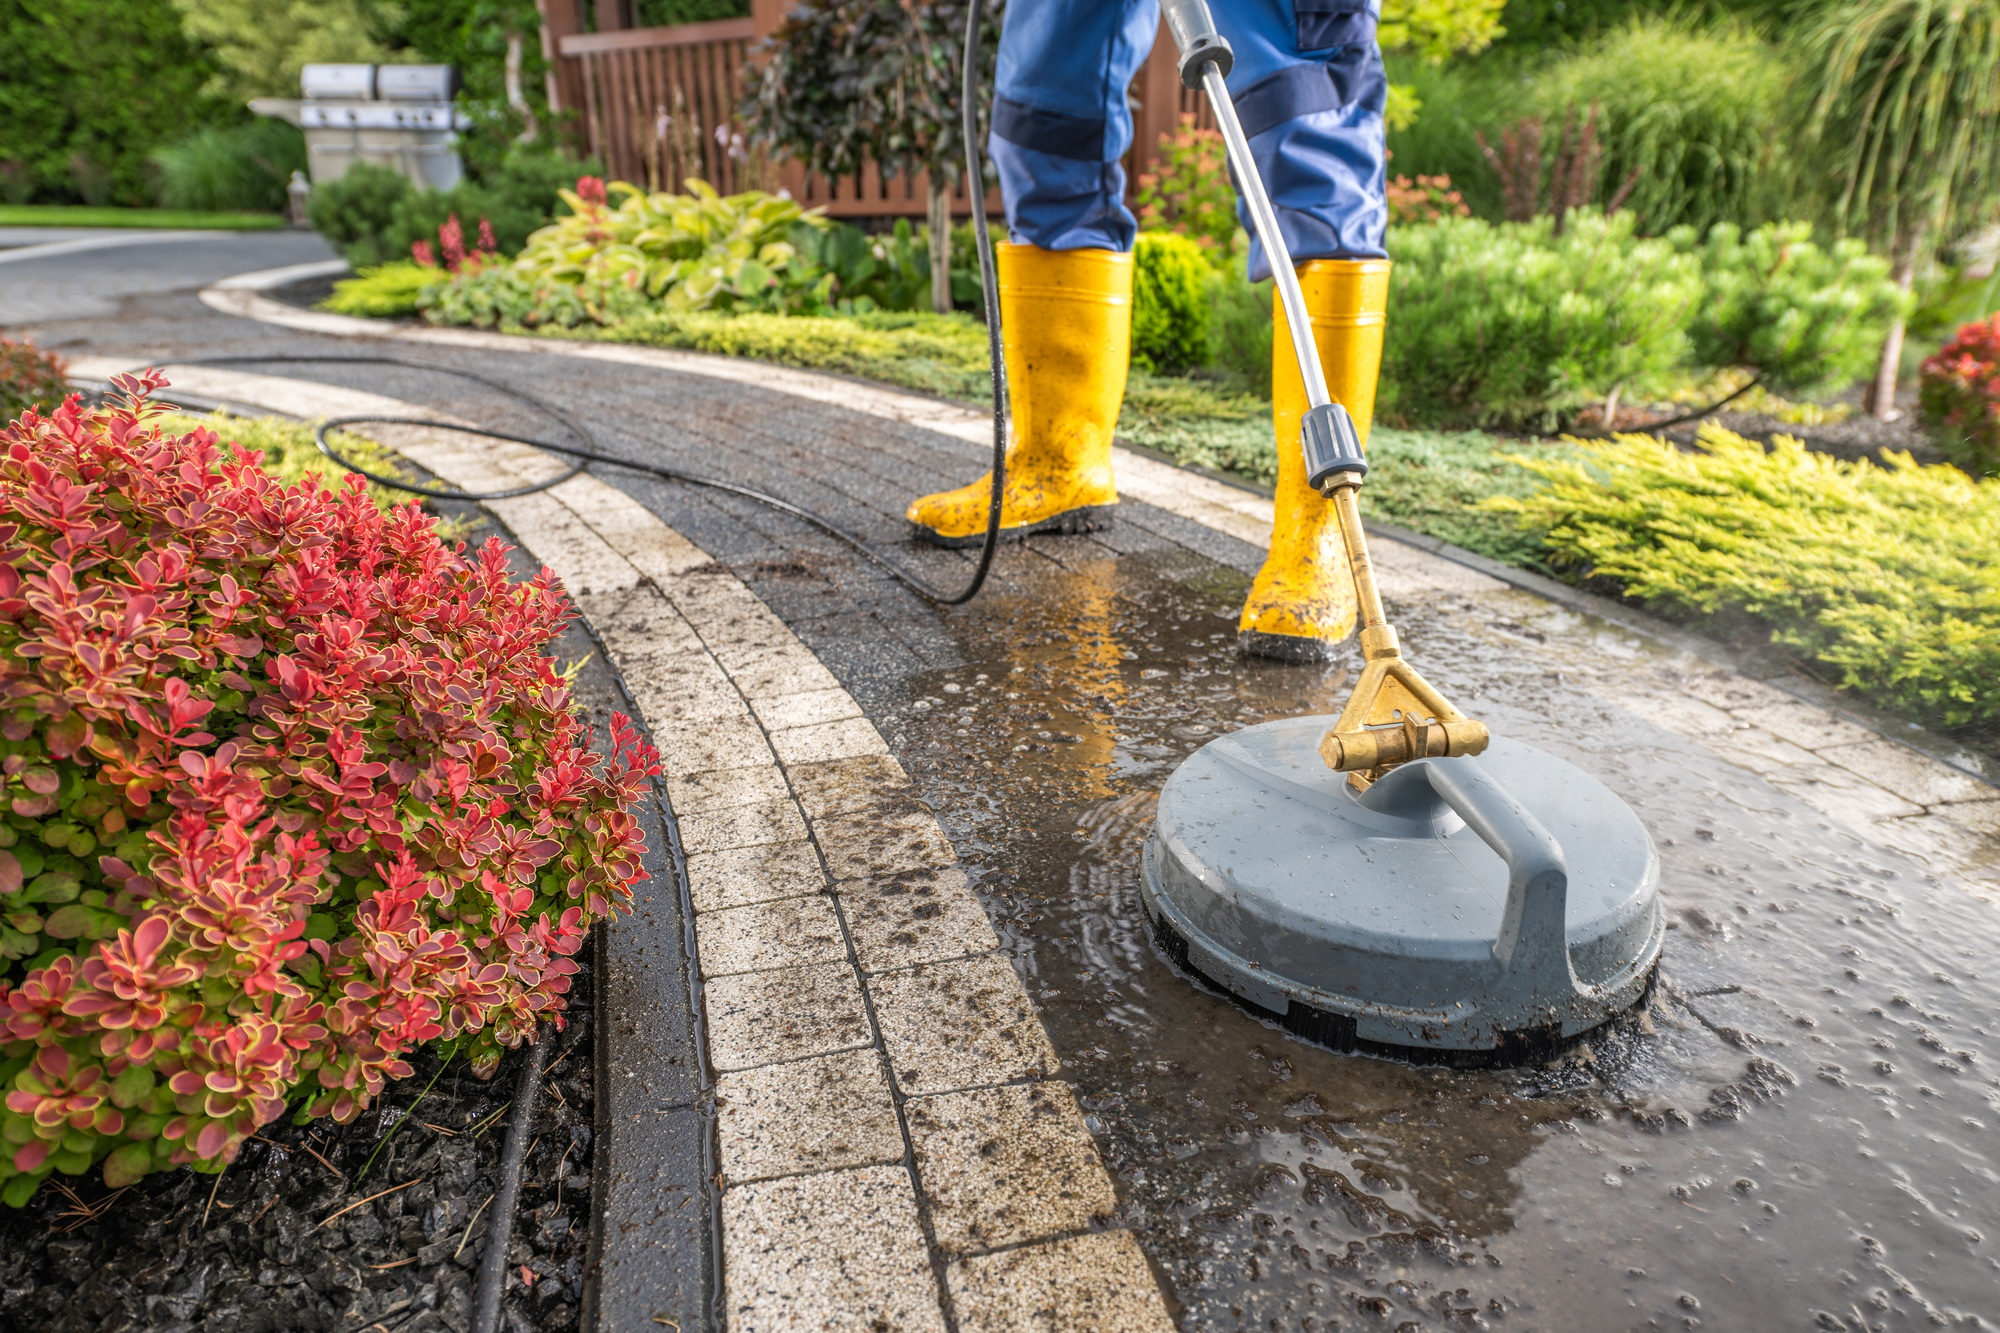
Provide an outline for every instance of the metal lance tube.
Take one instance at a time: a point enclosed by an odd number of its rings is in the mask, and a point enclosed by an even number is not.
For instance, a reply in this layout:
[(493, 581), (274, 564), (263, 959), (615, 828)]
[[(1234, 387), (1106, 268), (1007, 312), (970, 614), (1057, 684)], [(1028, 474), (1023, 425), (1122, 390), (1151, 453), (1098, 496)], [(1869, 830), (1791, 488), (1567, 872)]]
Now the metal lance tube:
[[(1365, 669), (1336, 727), (1324, 740), (1321, 753), (1331, 767), (1351, 774), (1358, 787), (1411, 758), (1478, 754), (1486, 747), (1487, 727), (1465, 717), (1401, 658), (1396, 632), (1388, 624), (1358, 510), (1358, 491), (1367, 470), (1356, 428), (1345, 406), (1332, 401), (1317, 350), (1310, 315), (1293, 260), (1225, 82), (1234, 55), (1214, 24), (1206, 0), (1163, 0), (1163, 12), (1181, 53), (1179, 73), (1185, 86), (1202, 88), (1209, 100), (1253, 225), (1269, 261), (1308, 401), (1299, 439), (1309, 483), (1333, 504), (1355, 587)], [(1426, 723), (1411, 714), (1412, 707), (1422, 708)], [(1394, 720), (1401, 724), (1391, 731), (1382, 724)]]

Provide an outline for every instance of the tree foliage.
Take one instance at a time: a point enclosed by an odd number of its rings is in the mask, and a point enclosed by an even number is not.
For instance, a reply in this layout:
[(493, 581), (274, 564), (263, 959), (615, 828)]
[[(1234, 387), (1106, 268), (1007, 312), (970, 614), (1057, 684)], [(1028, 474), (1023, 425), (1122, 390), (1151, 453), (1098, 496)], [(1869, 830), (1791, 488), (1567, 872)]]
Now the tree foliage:
[(202, 92), (216, 68), (209, 55), (185, 34), (171, 0), (0, 0), (0, 47), (8, 66), (0, 82), (0, 171), (14, 200), (140, 205), (153, 202), (148, 154), (222, 111)]
[(2000, 185), (2000, 4), (1993, 0), (1851, 0), (1817, 12), (1800, 39), (1806, 58), (1805, 87), (1814, 90), (1807, 126), (1838, 184), (1832, 208), (1840, 224), (1890, 250), (1942, 242), (1976, 206), (1988, 203)]
[[(960, 126), (960, 65), (966, 9), (963, 0), (807, 0), (795, 7), (769, 38), (766, 61), (750, 69), (742, 113), (754, 136), (769, 147), (799, 159), (809, 170), (830, 176), (850, 175), (871, 159), (886, 174), (923, 171), (952, 184), (961, 177), (965, 151)], [(989, 88), (992, 57), (997, 50), (1001, 4), (985, 5), (984, 86)]]
[(222, 67), (209, 91), (238, 103), (253, 97), (298, 97), (300, 69), (307, 63), (376, 63), (390, 56), (378, 35), (390, 17), (371, 0), (172, 0), (188, 33), (211, 48)]

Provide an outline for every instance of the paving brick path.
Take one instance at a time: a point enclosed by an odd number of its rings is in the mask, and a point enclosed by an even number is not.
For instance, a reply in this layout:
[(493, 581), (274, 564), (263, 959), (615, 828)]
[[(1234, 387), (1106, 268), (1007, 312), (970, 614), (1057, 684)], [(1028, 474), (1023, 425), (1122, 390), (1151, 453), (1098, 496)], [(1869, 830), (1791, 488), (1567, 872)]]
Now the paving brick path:
[[(715, 1102), (728, 1319), (732, 1327), (1158, 1328), (1169, 1316), (1032, 1002), (958, 861), (965, 854), (916, 795), (887, 722), (912, 680), (945, 677), (967, 664), (935, 613), (809, 529), (746, 504), (610, 473), (490, 507), (514, 534), (563, 578), (622, 673), (663, 752), (691, 891)], [(243, 283), (195, 301), (187, 291), (139, 297), (118, 319), (49, 323), (55, 333), (123, 363), (217, 353), (379, 350), (506, 372), (588, 417), (607, 447), (751, 481), (863, 530), (942, 581), (960, 576), (963, 557), (903, 547), (897, 514), (906, 495), (975, 469), (987, 427), (978, 413), (842, 380), (663, 352), (409, 328), (395, 332), (280, 307)], [(1519, 590), (1487, 568), (1390, 541), (1378, 552), (1391, 604), (1423, 605), (1524, 672), (1548, 674), (1568, 697), (1644, 719), (1797, 802), (1834, 836), (1908, 852), (1947, 882), (2000, 899), (2000, 794), (1970, 768), (1918, 751), (1794, 692), (1610, 607), (1612, 623)], [(1050, 577), (1088, 578), (1094, 560), (1138, 556), (1165, 570), (1254, 570), (1269, 520), (1268, 500), (1121, 453), (1124, 523), (1101, 537), (1010, 548), (998, 565), (995, 596), (1017, 597)], [(186, 390), (302, 415), (406, 411), (406, 399), (516, 429), (461, 384), (388, 370), (297, 367), (269, 377), (190, 369), (173, 377)], [(552, 473), (537, 452), (385, 427), (380, 434), (424, 466), (467, 487)], [(691, 1096), (669, 1041), (651, 1074), (655, 1107), (686, 1107)], [(610, 1274), (607, 1297), (638, 1319), (681, 1318), (639, 1280), (622, 1289)], [(674, 971), (633, 970), (624, 1001), (636, 1010)], [(612, 1190), (651, 1187), (637, 1170)]]

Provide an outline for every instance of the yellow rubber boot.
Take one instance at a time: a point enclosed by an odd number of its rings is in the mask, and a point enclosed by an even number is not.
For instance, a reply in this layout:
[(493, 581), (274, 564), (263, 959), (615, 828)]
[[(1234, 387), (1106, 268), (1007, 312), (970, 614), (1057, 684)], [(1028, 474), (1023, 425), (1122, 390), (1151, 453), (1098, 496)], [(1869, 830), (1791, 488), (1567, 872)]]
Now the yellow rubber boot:
[[(1112, 441), (1125, 389), (1130, 349), (1132, 255), (1100, 249), (1052, 251), (1028, 245), (1000, 244), (996, 248), (998, 286), (1014, 431), (1007, 458), (1002, 515), (1003, 535), (1013, 539), (1040, 532), (1080, 533), (1108, 526), (1117, 500), (1111, 458)], [(914, 501), (906, 512), (919, 538), (947, 546), (976, 546), (985, 535), (991, 497), (991, 472), (974, 483)]]
[[(1307, 484), (1300, 442), (1301, 421), (1308, 405), (1282, 302), (1274, 301), (1273, 414), (1279, 464), (1271, 548), (1248, 597), (1239, 622), (1239, 644), (1246, 653), (1298, 662), (1326, 661), (1353, 629), (1358, 607), (1334, 507)], [(1298, 272), (1330, 396), (1348, 409), (1364, 446), (1370, 429), (1382, 350), (1390, 265), (1388, 260), (1312, 260), (1300, 266)]]

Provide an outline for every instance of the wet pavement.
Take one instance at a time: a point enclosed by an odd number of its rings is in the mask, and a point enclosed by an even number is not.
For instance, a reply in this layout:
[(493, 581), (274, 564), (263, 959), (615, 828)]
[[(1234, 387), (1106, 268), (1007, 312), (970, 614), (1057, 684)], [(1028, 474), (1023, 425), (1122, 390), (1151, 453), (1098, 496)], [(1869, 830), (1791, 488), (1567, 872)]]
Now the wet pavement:
[[(1174, 972), (1152, 946), (1138, 903), (1138, 860), (1155, 794), (1177, 762), (1210, 737), (1253, 722), (1336, 706), (1353, 661), (1322, 670), (1247, 662), (1234, 652), (1234, 617), (1259, 552), (1171, 515), (1128, 503), (1121, 526), (1098, 538), (1042, 539), (1003, 555), (993, 591), (965, 610), (937, 613), (806, 527), (741, 502), (603, 473), (727, 564), (812, 647), (876, 722), (944, 825), (1030, 988), (1119, 1184), (1119, 1224), (1134, 1228), (1189, 1330), (1987, 1327), (2000, 1322), (1994, 957), (2000, 917), (1938, 857), (1930, 865), (1616, 703), (1688, 665), (1630, 634), (1514, 591), (1450, 594), (1391, 607), (1410, 657), (1459, 704), (1503, 733), (1560, 750), (1635, 806), (1658, 842), (1670, 925), (1658, 992), (1647, 1010), (1546, 1069), (1450, 1072), (1328, 1052), (1297, 1041)], [(977, 474), (977, 446), (775, 394), (628, 367), (425, 348), (401, 353), (497, 370), (585, 417), (608, 447), (761, 485), (880, 539), (881, 548), (943, 580), (966, 568), (962, 557), (903, 546), (899, 511), (907, 496)], [(362, 350), (354, 345), (225, 320), (181, 294), (138, 298), (118, 318), (47, 325), (51, 335), (102, 351)], [(473, 390), (416, 372), (299, 367), (297, 373), (433, 404), (505, 427)]]

